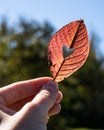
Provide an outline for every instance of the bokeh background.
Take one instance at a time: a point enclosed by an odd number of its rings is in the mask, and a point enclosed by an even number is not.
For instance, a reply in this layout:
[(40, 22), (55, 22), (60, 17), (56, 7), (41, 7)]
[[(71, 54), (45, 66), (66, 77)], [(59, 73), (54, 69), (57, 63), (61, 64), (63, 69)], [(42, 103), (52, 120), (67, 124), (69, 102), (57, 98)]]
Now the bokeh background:
[(59, 82), (59, 87), (63, 94), (62, 109), (59, 115), (57, 115), (51, 118), (48, 124), (48, 130), (55, 130), (86, 129), (104, 129), (104, 48), (104, 18), (103, 14), (104, 10), (104, 0), (97, 1), (93, 0), (76, 0), (51, 0), (53, 1), (45, 0), (28, 0), (30, 1), (22, 0), (10, 0), (8, 1), (4, 0), (0, 2), (0, 86), (2, 87), (6, 85), (17, 81), (31, 79), (44, 76), (51, 76), (48, 65), (47, 56), (47, 47), (50, 40), (53, 34), (63, 26), (69, 22), (83, 18), (88, 30), (91, 48), (90, 50), (90, 54), (87, 61), (83, 67), (71, 76), (60, 83)]

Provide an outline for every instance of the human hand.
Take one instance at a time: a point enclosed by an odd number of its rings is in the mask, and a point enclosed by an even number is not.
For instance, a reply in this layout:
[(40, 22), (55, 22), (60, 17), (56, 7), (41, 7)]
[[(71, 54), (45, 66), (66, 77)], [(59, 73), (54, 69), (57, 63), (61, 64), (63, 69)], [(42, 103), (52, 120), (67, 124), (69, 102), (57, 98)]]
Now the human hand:
[(49, 117), (56, 114), (60, 112), (61, 107), (59, 103), (60, 102), (62, 98), (62, 94), (61, 93), (58, 89), (58, 85), (50, 78), (46, 77), (42, 78), (40, 78), (31, 80), (14, 83), (5, 87), (1, 88), (0, 89), (0, 130), (47, 130), (46, 125)]

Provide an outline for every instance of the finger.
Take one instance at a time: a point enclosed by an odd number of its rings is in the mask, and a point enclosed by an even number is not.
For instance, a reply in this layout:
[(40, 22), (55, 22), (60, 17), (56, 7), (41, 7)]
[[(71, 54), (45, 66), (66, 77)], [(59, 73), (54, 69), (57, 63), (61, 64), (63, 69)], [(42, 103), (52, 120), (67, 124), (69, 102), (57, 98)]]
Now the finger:
[[(6, 113), (1, 110), (0, 111), (0, 126), (2, 125), (3, 121), (6, 121), (10, 116)], [(1, 128), (2, 127), (0, 127), (0, 128)]]
[(9, 115), (11, 115), (15, 114), (15, 111), (8, 108), (4, 106), (0, 105), (0, 110), (5, 113)]
[(49, 110), (55, 103), (57, 98), (58, 90), (58, 84), (57, 83), (53, 81), (50, 81), (44, 85), (43, 86), (39, 93), (38, 93), (32, 101), (34, 105), (34, 107), (39, 107), (41, 113), (46, 114), (47, 114)]
[[(35, 96), (36, 95), (29, 97), (15, 103), (8, 107), (11, 109), (16, 110), (14, 111), (19, 111), (25, 104), (31, 101), (32, 101), (32, 100)], [(56, 102), (57, 103), (61, 102), (62, 98), (63, 97), (61, 92), (59, 90), (58, 92)]]
[(31, 101), (33, 100), (31, 99), (33, 99), (35, 95), (30, 97), (29, 97), (19, 101), (13, 104), (8, 107), (9, 108), (13, 110), (18, 111), (27, 103)]
[(4, 105), (5, 106), (9, 106), (15, 103), (24, 99), (32, 96), (38, 93), (40, 89), (43, 85), (44, 84), (50, 80), (52, 80), (52, 78), (46, 77), (42, 78), (40, 78), (24, 81), (23, 81), (15, 83), (12, 84), (7, 86), (0, 89), (0, 104)]
[(61, 109), (61, 105), (58, 103), (57, 103), (49, 110), (48, 115), (48, 116), (52, 116), (58, 114), (59, 113)]
[(57, 100), (56, 98), (56, 103), (60, 103), (63, 97), (63, 95), (61, 91), (58, 91)]
[(57, 103), (49, 110), (47, 117), (46, 118), (46, 122), (48, 122), (50, 116), (51, 116), (55, 115), (59, 113), (61, 109), (61, 105)]

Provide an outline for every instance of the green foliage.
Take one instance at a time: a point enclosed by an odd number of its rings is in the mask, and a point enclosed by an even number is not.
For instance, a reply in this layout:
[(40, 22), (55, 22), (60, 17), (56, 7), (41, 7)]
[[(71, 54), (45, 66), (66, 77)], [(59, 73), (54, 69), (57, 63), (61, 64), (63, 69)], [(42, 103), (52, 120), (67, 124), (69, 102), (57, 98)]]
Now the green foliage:
[[(19, 24), (18, 24), (14, 27), (10, 28), (8, 26), (6, 22), (5, 21), (1, 23), (0, 32), (0, 85), (2, 86), (16, 81), (28, 79), (37, 77), (42, 76), (49, 75), (49, 72), (47, 60), (47, 44), (53, 31), (53, 29), (48, 22), (46, 22), (42, 25), (41, 25), (34, 21), (25, 21), (22, 19)], [(47, 69), (42, 69), (45, 67)]]
[[(53, 129), (56, 130), (70, 130), (74, 127), (97, 128), (104, 128), (103, 122), (104, 118), (104, 79), (103, 81), (104, 75), (104, 68), (103, 57), (97, 57), (96, 53), (95, 44), (96, 39), (97, 36), (93, 35), (92, 34), (91, 41), (91, 48), (89, 57), (87, 61), (83, 67), (71, 76), (60, 83), (59, 84), (60, 89), (63, 93), (62, 109), (59, 115), (55, 116), (51, 118), (48, 124), (48, 128), (51, 130)], [(2, 21), (0, 25), (0, 86), (3, 86), (11, 83), (16, 81), (25, 80), (42, 76), (50, 76), (50, 72), (48, 67), (47, 54), (47, 46), (54, 30), (54, 28), (47, 21), (43, 24), (39, 24), (38, 22), (34, 21), (27, 21), (21, 18), (20, 22), (11, 27), (7, 24), (7, 21)]]

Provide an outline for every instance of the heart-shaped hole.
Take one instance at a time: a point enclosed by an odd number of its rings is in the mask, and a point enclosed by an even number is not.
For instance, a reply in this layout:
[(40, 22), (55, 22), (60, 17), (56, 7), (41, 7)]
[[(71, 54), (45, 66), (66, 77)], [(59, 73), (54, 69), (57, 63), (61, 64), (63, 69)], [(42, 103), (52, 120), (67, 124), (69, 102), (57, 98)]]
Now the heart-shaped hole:
[(63, 53), (63, 57), (66, 58), (71, 55), (74, 51), (74, 48), (69, 48), (65, 45), (63, 45), (62, 49)]

